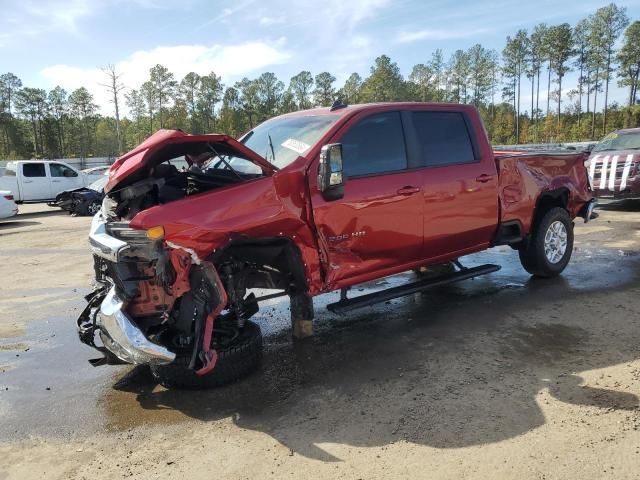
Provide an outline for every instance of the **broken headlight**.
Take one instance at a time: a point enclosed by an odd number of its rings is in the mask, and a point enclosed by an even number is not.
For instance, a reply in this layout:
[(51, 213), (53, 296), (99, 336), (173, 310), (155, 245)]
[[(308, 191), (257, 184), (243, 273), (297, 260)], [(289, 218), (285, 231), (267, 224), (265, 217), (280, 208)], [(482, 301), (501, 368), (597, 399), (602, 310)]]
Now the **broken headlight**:
[(130, 228), (128, 223), (124, 222), (112, 222), (107, 224), (106, 229), (108, 234), (118, 239), (128, 243), (148, 243), (149, 241), (146, 230), (142, 230)]

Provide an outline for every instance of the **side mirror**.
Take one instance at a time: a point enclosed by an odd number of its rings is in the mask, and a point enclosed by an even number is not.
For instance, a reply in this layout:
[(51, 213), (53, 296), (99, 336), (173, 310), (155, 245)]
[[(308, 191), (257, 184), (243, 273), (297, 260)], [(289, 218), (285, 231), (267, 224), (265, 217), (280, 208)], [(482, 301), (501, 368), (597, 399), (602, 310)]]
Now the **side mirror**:
[(344, 184), (342, 154), (342, 145), (338, 143), (323, 146), (320, 153), (320, 162), (318, 172), (318, 187), (324, 198), (329, 201), (338, 199), (343, 197), (344, 193)]

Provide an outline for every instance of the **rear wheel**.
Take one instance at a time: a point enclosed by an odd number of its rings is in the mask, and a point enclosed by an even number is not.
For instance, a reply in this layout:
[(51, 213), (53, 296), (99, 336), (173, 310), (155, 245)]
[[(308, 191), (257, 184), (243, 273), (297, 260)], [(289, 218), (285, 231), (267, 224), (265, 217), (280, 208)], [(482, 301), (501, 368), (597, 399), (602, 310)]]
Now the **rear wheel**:
[(533, 228), (533, 232), (529, 240), (519, 250), (520, 261), (525, 270), (535, 276), (547, 278), (557, 276), (565, 269), (571, 257), (574, 239), (573, 224), (567, 211), (559, 207), (555, 207), (546, 212)]
[[(257, 367), (261, 359), (263, 343), (260, 327), (251, 321), (247, 321), (242, 329), (238, 330), (230, 336), (226, 336), (226, 341), (220, 345), (213, 345), (217, 352), (218, 356), (216, 365), (211, 372), (202, 376), (197, 375), (194, 371), (188, 368), (190, 357), (189, 353), (178, 354), (173, 362), (168, 365), (159, 365), (151, 366), (151, 371), (154, 377), (159, 383), (168, 388), (203, 389), (221, 386), (237, 380), (247, 375)], [(214, 340), (217, 335), (214, 331)]]

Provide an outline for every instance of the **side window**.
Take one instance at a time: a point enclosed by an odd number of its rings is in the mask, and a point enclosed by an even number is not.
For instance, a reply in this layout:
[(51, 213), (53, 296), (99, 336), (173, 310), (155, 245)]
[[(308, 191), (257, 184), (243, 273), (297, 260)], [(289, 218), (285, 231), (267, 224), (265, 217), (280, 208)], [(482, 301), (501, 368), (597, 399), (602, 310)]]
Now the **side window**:
[(407, 158), (402, 125), (399, 112), (386, 112), (366, 117), (348, 130), (339, 140), (343, 147), (343, 164), (344, 172), (347, 177), (397, 171), (407, 169)]
[(422, 111), (413, 113), (413, 121), (416, 132), (417, 141), (421, 150), (422, 164), (428, 166), (440, 166), (456, 164), (472, 163), (478, 161), (475, 157), (470, 134), (463, 114), (458, 112), (450, 112)]
[(46, 177), (45, 166), (43, 163), (26, 163), (22, 165), (22, 172), (25, 177)]
[(51, 163), (50, 166), (51, 177), (77, 177), (77, 172), (71, 169), (64, 165), (55, 163)]

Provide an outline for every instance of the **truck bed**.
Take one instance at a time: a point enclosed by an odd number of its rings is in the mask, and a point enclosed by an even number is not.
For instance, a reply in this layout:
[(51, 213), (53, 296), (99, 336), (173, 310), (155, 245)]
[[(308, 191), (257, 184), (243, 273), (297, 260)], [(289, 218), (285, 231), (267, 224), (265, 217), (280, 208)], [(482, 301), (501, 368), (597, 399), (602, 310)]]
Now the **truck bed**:
[(500, 208), (500, 223), (519, 221), (524, 235), (529, 234), (535, 211), (540, 195), (545, 192), (553, 192), (560, 196), (566, 195), (567, 206), (572, 217), (577, 216), (584, 203), (590, 199), (588, 192), (585, 192), (583, 186), (588, 182), (586, 169), (584, 163), (588, 156), (585, 152), (553, 152), (496, 151), (494, 155), (498, 174), (498, 193)]

